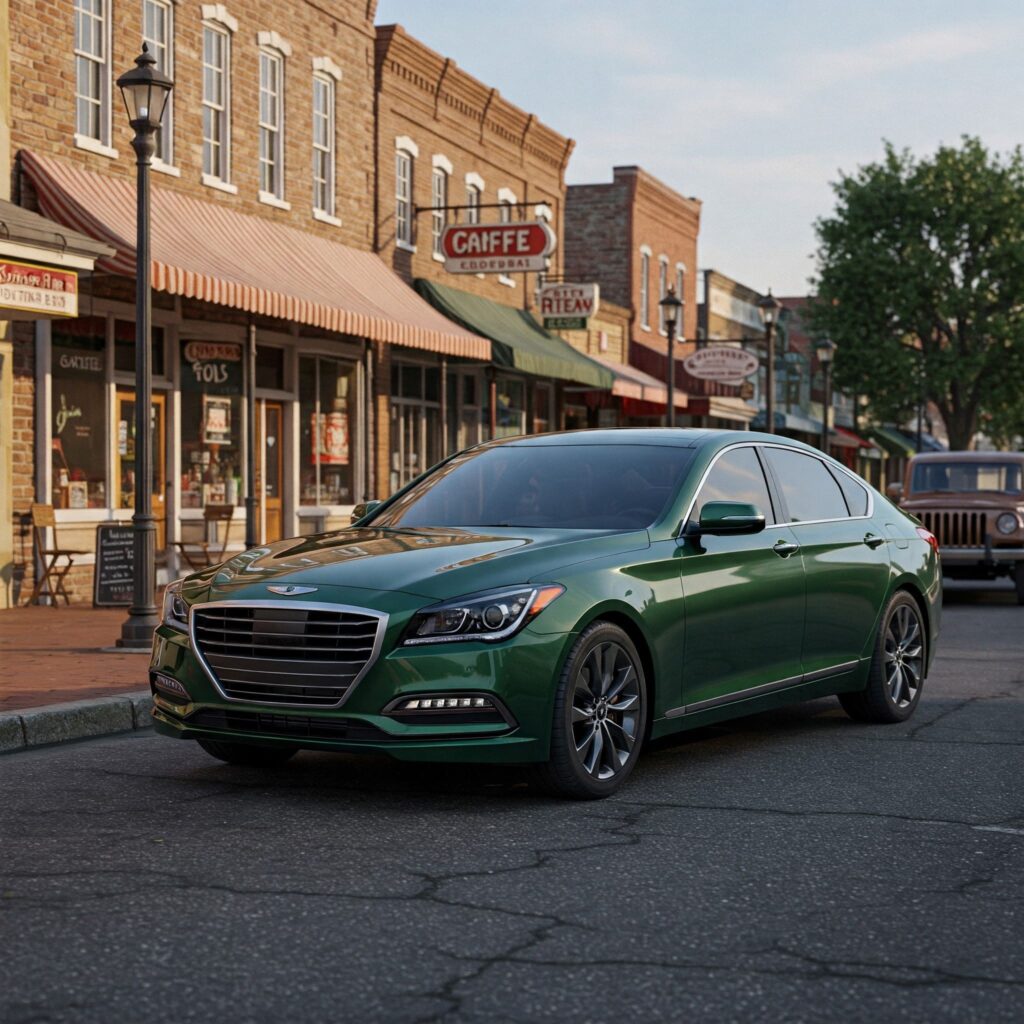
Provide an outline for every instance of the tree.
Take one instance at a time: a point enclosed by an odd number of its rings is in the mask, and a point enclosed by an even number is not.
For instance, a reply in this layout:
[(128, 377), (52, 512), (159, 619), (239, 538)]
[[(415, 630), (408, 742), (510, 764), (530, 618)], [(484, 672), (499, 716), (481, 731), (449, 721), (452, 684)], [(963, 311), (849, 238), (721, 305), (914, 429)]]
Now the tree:
[(815, 224), (819, 243), (816, 297), (808, 313), (813, 333), (830, 337), (837, 345), (835, 369), (837, 387), (865, 398), (872, 415), (881, 420), (906, 420), (924, 396), (941, 414), (953, 449), (968, 449), (978, 428), (990, 428), (1005, 440), (1024, 422), (1024, 159), (1019, 148), (1005, 156), (991, 155), (978, 139), (964, 136), (959, 147), (941, 147), (931, 159), (917, 159), (886, 144), (885, 158), (835, 182), (836, 211)]

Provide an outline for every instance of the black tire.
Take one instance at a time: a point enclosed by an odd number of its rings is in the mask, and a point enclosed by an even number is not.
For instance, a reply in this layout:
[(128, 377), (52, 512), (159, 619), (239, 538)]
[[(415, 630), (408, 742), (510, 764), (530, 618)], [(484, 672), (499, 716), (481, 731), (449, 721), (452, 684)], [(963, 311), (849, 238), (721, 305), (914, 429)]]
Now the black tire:
[(247, 744), (205, 739), (199, 739), (197, 742), (202, 749), (215, 758), (229, 764), (266, 768), (281, 766), (297, 753), (297, 748), (285, 746), (266, 746), (255, 744)]
[(1015, 585), (1018, 605), (1024, 606), (1024, 560), (1016, 564), (1013, 577)]
[(882, 617), (876, 640), (866, 688), (860, 692), (838, 694), (839, 701), (849, 716), (858, 721), (877, 723), (895, 723), (907, 720), (913, 713), (920, 699), (924, 681), (924, 672), (927, 661), (927, 633), (922, 612), (914, 598), (904, 590), (893, 595)]
[(611, 623), (598, 621), (587, 627), (573, 644), (558, 682), (552, 718), (550, 760), (534, 769), (534, 782), (546, 792), (565, 798), (584, 800), (600, 799), (612, 795), (623, 785), (635, 766), (646, 735), (648, 695), (642, 660), (627, 633)]

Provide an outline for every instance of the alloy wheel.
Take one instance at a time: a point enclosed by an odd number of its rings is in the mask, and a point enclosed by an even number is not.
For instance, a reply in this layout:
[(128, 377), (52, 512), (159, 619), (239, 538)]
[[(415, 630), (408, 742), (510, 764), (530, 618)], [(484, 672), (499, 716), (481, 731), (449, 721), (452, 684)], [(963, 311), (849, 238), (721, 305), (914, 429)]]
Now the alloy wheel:
[(622, 646), (607, 640), (595, 646), (586, 657), (575, 676), (572, 700), (572, 733), (576, 754), (584, 770), (594, 779), (609, 780), (625, 766), (640, 736), (643, 712), (641, 684), (632, 658)]
[(910, 605), (905, 604), (897, 607), (888, 624), (884, 641), (884, 651), (886, 682), (892, 702), (899, 708), (907, 707), (916, 699), (923, 675), (924, 647), (920, 617)]

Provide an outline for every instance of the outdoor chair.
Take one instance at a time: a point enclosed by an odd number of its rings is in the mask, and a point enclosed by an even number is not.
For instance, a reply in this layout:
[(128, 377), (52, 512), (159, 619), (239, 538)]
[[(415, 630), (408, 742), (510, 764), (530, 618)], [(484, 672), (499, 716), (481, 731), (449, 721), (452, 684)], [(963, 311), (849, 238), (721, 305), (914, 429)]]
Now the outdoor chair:
[[(70, 599), (63, 582), (73, 566), (75, 556), (83, 555), (88, 552), (60, 547), (57, 537), (56, 520), (53, 505), (33, 504), (30, 509), (33, 534), (33, 543), (38, 568), (36, 582), (27, 604), (42, 603), (42, 596), (48, 596), (53, 607), (57, 606), (59, 596), (63, 596), (66, 604), (70, 604)], [(46, 530), (52, 530), (52, 547), (47, 546)]]
[[(201, 570), (224, 560), (230, 531), (230, 524), (233, 518), (235, 506), (230, 504), (207, 504), (204, 509), (205, 538), (198, 541), (177, 541), (172, 543), (193, 571)], [(223, 530), (218, 529), (223, 523)]]

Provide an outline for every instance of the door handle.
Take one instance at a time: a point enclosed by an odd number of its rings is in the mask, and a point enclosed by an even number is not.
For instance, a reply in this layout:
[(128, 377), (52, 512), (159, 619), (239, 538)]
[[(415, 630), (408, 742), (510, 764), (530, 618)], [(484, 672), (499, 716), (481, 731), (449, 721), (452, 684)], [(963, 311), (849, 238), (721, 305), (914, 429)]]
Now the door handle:
[(869, 532), (864, 536), (863, 541), (869, 548), (874, 549), (885, 543), (885, 538), (873, 534)]
[(780, 540), (771, 548), (776, 554), (783, 558), (787, 558), (792, 554), (796, 553), (800, 548), (799, 544)]

